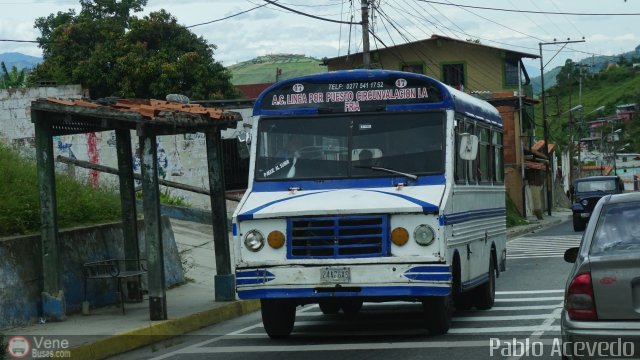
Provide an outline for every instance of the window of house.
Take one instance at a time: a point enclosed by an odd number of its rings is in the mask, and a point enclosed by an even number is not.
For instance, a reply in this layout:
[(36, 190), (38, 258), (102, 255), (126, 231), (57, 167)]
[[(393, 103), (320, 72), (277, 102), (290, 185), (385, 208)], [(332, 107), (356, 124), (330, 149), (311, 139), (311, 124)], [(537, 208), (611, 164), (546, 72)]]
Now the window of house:
[(403, 64), (401, 67), (401, 71), (410, 72), (414, 73), (425, 74), (424, 69), (424, 65), (422, 64)]
[(519, 59), (515, 58), (506, 58), (505, 61), (505, 86), (518, 86), (520, 80), (520, 76), (518, 68)]
[(464, 80), (465, 76), (464, 71), (464, 64), (461, 63), (457, 64), (446, 64), (442, 65), (443, 76), (442, 78), (443, 82), (457, 89), (462, 90), (464, 89), (465, 84)]

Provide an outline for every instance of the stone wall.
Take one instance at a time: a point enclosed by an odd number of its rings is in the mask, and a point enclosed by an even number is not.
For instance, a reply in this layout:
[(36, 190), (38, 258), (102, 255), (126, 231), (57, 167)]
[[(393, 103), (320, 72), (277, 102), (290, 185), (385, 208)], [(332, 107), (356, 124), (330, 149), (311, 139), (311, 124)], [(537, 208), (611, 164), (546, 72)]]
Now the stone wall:
[[(35, 323), (42, 315), (41, 295), (43, 284), (41, 252), (41, 240), (39, 235), (0, 238), (0, 328), (10, 327)], [(62, 277), (67, 313), (80, 312), (84, 295), (82, 266), (85, 262), (124, 257), (121, 223), (115, 223), (91, 227), (62, 230), (59, 235), (60, 271)], [(185, 281), (181, 262), (170, 221), (167, 217), (162, 217), (162, 233), (165, 255), (165, 286), (169, 287)], [(88, 300), (92, 306), (101, 306), (118, 302), (115, 281), (105, 281), (91, 280), (88, 284)], [(139, 220), (138, 225), (141, 258), (146, 257), (146, 243), (143, 228), (143, 222)], [(146, 282), (143, 278), (143, 289)]]

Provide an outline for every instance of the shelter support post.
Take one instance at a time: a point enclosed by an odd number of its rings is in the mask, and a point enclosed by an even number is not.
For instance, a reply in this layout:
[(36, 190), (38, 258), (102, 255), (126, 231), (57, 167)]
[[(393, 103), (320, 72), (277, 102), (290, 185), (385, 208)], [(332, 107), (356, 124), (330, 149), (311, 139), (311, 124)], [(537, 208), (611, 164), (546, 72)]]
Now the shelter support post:
[(227, 215), (225, 192), (225, 182), (223, 170), (222, 146), (220, 129), (214, 128), (207, 131), (206, 136), (207, 158), (209, 174), (209, 179), (215, 254), (216, 266), (216, 273), (214, 281), (215, 287), (215, 301), (231, 301), (235, 299), (235, 278), (231, 271), (231, 259), (230, 246), (228, 234)]
[(157, 152), (157, 140), (155, 134), (140, 136), (141, 152), (141, 159), (144, 223), (147, 256), (150, 320), (167, 320), (167, 310), (165, 286), (164, 257), (161, 226)]
[[(135, 198), (135, 188), (132, 155), (131, 136), (131, 131), (128, 129), (116, 129), (116, 147), (118, 163), (121, 207), (122, 215), (122, 226), (124, 246), (124, 258), (136, 261), (125, 261), (126, 271), (136, 271), (140, 270), (139, 241), (137, 227), (137, 218)], [(127, 296), (129, 300), (142, 301), (142, 296), (141, 285), (136, 277), (127, 280)]]
[(37, 172), (41, 213), (41, 239), (43, 274), (43, 290), (41, 296), (44, 319), (51, 321), (63, 321), (66, 317), (66, 310), (64, 294), (61, 283), (59, 260), (56, 193), (52, 131), (52, 125), (44, 120), (43, 115), (33, 109), (31, 113), (32, 120), (35, 124)]

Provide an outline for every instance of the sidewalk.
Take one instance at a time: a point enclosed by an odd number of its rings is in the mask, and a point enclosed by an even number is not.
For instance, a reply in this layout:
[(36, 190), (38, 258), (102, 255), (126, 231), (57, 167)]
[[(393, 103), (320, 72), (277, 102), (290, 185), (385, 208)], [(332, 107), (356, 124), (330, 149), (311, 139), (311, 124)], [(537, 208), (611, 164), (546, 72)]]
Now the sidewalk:
[(171, 223), (178, 248), (182, 255), (187, 283), (166, 291), (168, 321), (149, 321), (149, 306), (147, 298), (141, 303), (125, 303), (126, 314), (122, 315), (121, 309), (118, 304), (98, 309), (91, 309), (90, 315), (73, 314), (68, 316), (66, 321), (40, 324), (3, 330), (6, 342), (13, 336), (24, 336), (31, 340), (44, 335), (45, 339), (68, 340), (72, 359), (102, 359), (180, 335), (236, 317), (259, 310), (259, 301), (243, 301), (215, 302), (214, 277), (216, 270), (212, 229), (211, 225), (171, 219)]
[(530, 224), (515, 226), (507, 229), (507, 240), (517, 237), (562, 223), (571, 220), (572, 212), (570, 208), (556, 208), (551, 211), (551, 216), (547, 215), (546, 210), (543, 215), (543, 219), (538, 219), (534, 216), (528, 216), (527, 219)]
[[(125, 304), (126, 315), (122, 315), (120, 307), (116, 305), (98, 309), (92, 309), (89, 315), (85, 316), (78, 314), (70, 315), (65, 322), (54, 322), (4, 330), (6, 342), (14, 335), (24, 336), (30, 339), (42, 335), (49, 339), (68, 340), (72, 359), (102, 359), (183, 334), (236, 317), (259, 310), (259, 301), (242, 301), (216, 302), (213, 285), (215, 270), (215, 259), (211, 226), (197, 223), (171, 219), (173, 229), (178, 248), (182, 254), (184, 265), (189, 283), (166, 291), (169, 321), (149, 321), (148, 301)], [(530, 218), (530, 224), (513, 227), (507, 230), (508, 239), (513, 238), (570, 220), (571, 213), (570, 209), (559, 209), (550, 216), (545, 215), (542, 220)]]

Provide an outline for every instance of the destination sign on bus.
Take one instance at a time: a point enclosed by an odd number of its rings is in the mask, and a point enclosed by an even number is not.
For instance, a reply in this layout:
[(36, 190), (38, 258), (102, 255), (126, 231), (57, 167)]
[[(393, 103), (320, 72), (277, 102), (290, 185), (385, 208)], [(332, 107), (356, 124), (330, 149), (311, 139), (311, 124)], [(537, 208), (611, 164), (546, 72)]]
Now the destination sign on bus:
[(336, 83), (313, 83), (299, 82), (280, 87), (270, 91), (263, 97), (262, 109), (267, 110), (306, 108), (316, 108), (336, 112), (351, 112), (376, 111), (387, 105), (397, 105), (441, 102), (442, 98), (440, 89), (426, 81), (419, 81), (397, 78), (386, 81), (367, 81)]

